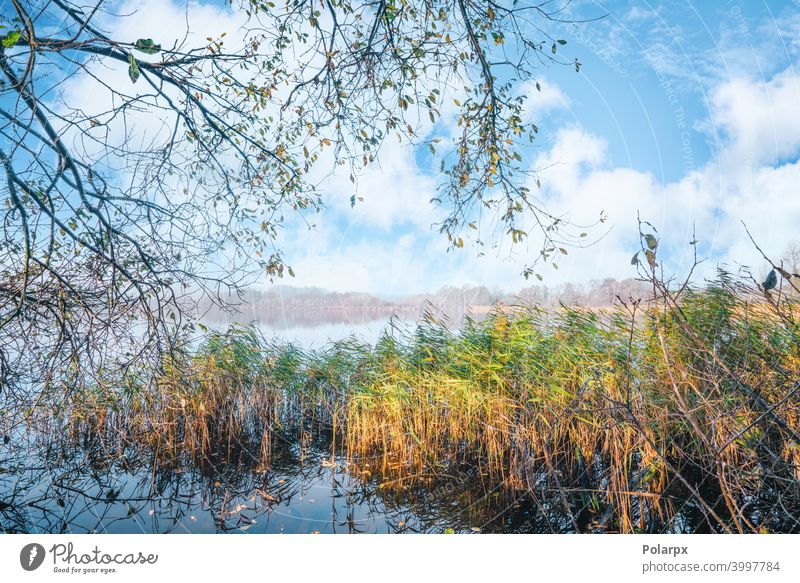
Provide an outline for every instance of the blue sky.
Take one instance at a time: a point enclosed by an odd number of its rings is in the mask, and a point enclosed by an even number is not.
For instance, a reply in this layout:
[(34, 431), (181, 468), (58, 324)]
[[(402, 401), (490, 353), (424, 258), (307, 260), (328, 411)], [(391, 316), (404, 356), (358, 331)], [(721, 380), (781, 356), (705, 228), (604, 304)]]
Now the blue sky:
[[(745, 236), (739, 219), (744, 219), (763, 248), (776, 259), (798, 238), (800, 156), (800, 80), (794, 64), (800, 45), (800, 12), (794, 2), (720, 0), (716, 2), (573, 2), (565, 15), (579, 18), (606, 17), (580, 25), (553, 25), (552, 36), (568, 40), (563, 53), (583, 63), (579, 74), (570, 66), (547, 66), (538, 70), (542, 91), (529, 90), (528, 108), (540, 129), (540, 139), (525, 161), (531, 168), (541, 168), (542, 195), (550, 207), (580, 222), (593, 222), (603, 210), (609, 221), (590, 235), (603, 238), (587, 249), (572, 249), (556, 269), (542, 268), (545, 283), (580, 282), (595, 278), (635, 276), (629, 259), (638, 246), (637, 211), (659, 229), (662, 242), (659, 251), (667, 272), (681, 275), (690, 268), (692, 228), (696, 225), (704, 276), (712, 273), (716, 263), (751, 266), (758, 277), (766, 268)], [(327, 207), (309, 219), (314, 228), (299, 220), (288, 223), (282, 243), (297, 277), (283, 283), (390, 295), (431, 291), (445, 285), (480, 284), (512, 291), (528, 284), (520, 272), (540, 248), (538, 240), (512, 248), (503, 240), (481, 257), (469, 241), (463, 250), (448, 253), (446, 240), (431, 227), (439, 214), (429, 204), (438, 180), (427, 156), (388, 140), (376, 164), (359, 177), (357, 195), (365, 199), (352, 208), (349, 170), (323, 181)], [(170, 35), (183, 34), (171, 24), (184, 18), (185, 3), (180, 0), (143, 0), (129, 5), (133, 15), (108, 24), (132, 35), (146, 22), (150, 36), (168, 44)], [(241, 18), (220, 4), (192, 4), (188, 12), (191, 33), (199, 39), (236, 27)], [(448, 133), (448, 116), (427, 130), (429, 136)]]
[[(579, 74), (570, 67), (549, 66), (540, 70), (544, 92), (531, 94), (529, 104), (540, 128), (540, 141), (530, 154), (531, 167), (551, 166), (541, 174), (544, 194), (555, 207), (589, 220), (606, 211), (610, 232), (593, 247), (573, 250), (557, 269), (543, 268), (545, 283), (579, 282), (594, 278), (634, 276), (628, 260), (637, 247), (636, 211), (656, 226), (662, 234), (661, 252), (667, 272), (682, 275), (692, 263), (692, 228), (697, 227), (700, 257), (706, 260), (699, 274), (711, 275), (719, 262), (735, 269), (744, 264), (758, 277), (767, 269), (745, 237), (742, 218), (768, 253), (778, 258), (799, 236), (800, 210), (796, 189), (800, 140), (796, 109), (800, 94), (794, 63), (800, 42), (800, 19), (792, 2), (575, 3), (571, 11), (578, 17), (608, 15), (600, 21), (561, 28), (559, 35), (567, 40), (566, 52), (584, 64)], [(434, 215), (423, 208), (436, 180), (418, 163), (423, 157), (389, 147), (381, 159), (381, 167), (360, 178), (359, 193), (366, 201), (354, 209), (337, 201), (336, 181), (318, 233), (296, 231), (288, 256), (298, 275), (294, 284), (391, 294), (433, 290), (443, 285), (480, 284), (511, 290), (527, 285), (519, 272), (537, 249), (535, 243), (513, 249), (503, 244), (480, 259), (473, 247), (447, 254), (442, 239), (428, 227)]]
[[(570, 97), (573, 120), (590, 132), (602, 136), (607, 140), (612, 163), (650, 171), (663, 180), (677, 180), (688, 170), (685, 153), (674, 155), (685, 148), (688, 138), (695, 164), (706, 162), (722, 146), (714, 132), (699, 131), (708, 117), (714, 88), (728, 79), (743, 76), (764, 80), (792, 65), (796, 50), (796, 4), (791, 2), (723, 2), (673, 2), (666, 4), (643, 2), (585, 2), (574, 12), (608, 14), (602, 21), (564, 29), (572, 48), (585, 64), (581, 76), (555, 68), (545, 73)], [(682, 127), (679, 111), (687, 127)]]

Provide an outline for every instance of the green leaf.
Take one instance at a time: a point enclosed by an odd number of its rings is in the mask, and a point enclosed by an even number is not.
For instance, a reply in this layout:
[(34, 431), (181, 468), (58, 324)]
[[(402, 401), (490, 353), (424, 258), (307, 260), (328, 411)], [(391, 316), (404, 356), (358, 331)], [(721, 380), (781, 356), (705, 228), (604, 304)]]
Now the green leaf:
[(647, 245), (650, 250), (655, 250), (658, 246), (658, 242), (656, 238), (651, 234), (646, 234), (644, 237)]
[(638, 259), (639, 252), (636, 252), (633, 256), (630, 262), (632, 266), (633, 265), (638, 265), (639, 260)]
[(444, 532), (446, 534), (455, 534), (455, 532), (453, 528), (446, 528)]
[(19, 39), (21, 34), (20, 31), (12, 31), (5, 36), (2, 41), (3, 48), (10, 48), (14, 46)]
[(128, 56), (129, 66), (128, 72), (132, 83), (136, 83), (136, 82), (140, 76), (140, 72), (138, 64), (135, 58), (131, 52)]
[(146, 54), (155, 54), (160, 52), (161, 48), (160, 44), (155, 44), (153, 40), (148, 38), (149, 39), (138, 39), (135, 43), (135, 49)]

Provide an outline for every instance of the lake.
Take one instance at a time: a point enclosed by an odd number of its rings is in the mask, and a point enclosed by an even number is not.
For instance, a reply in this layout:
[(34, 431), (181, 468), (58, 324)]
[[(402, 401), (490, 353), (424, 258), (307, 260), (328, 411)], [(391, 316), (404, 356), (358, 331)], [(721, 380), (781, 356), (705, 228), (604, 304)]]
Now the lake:
[(323, 437), (301, 446), (294, 440), (277, 449), (269, 468), (258, 467), (255, 454), (250, 458), (244, 447), (239, 460), (192, 462), (188, 460), (156, 460), (147, 452), (92, 438), (72, 440), (18, 435), (0, 448), (0, 531), (28, 533), (400, 533), (427, 532), (525, 532), (545, 529), (545, 525), (534, 520), (525, 496), (509, 497), (507, 493), (481, 487), (475, 474), (467, 468), (463, 474), (409, 492), (384, 491), (379, 482), (354, 469), (343, 456), (330, 456), (330, 445)]
[[(259, 449), (263, 426), (252, 432), (256, 439), (226, 442), (211, 438), (209, 451), (196, 456), (183, 449), (143, 446), (142, 433), (117, 434), (113, 410), (97, 431), (65, 431), (63, 422), (43, 412), (44, 419), (12, 426), (10, 419), (0, 419), (0, 531), (11, 533), (547, 533), (608, 531), (607, 503), (587, 486), (562, 489), (544, 467), (532, 469), (522, 478), (495, 480), (482, 470), (481, 460), (455, 461), (445, 466), (427, 465), (422, 471), (401, 465), (383, 476), (376, 461), (344, 455), (341, 443), (333, 444), (331, 426), (320, 419), (313, 425), (273, 427), (268, 467)], [(415, 322), (414, 318), (379, 314), (373, 318), (330, 320), (313, 325), (288, 317), (279, 322), (250, 320), (266, 337), (312, 349), (320, 349), (329, 341), (352, 335), (365, 343), (375, 342), (388, 326), (397, 335)], [(681, 502), (670, 522), (650, 521), (656, 532), (708, 532), (714, 529), (701, 509), (675, 480), (664, 493), (665, 498)], [(603, 477), (607, 469), (599, 459), (582, 471)], [(228, 323), (208, 320), (209, 327), (225, 328)]]

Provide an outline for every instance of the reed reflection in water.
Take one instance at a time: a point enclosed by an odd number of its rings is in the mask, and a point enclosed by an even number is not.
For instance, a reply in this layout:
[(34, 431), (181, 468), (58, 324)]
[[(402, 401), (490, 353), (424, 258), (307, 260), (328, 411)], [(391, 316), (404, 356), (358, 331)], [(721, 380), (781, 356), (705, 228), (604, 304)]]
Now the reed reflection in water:
[(353, 467), (342, 455), (331, 456), (330, 435), (316, 435), (311, 439), (292, 436), (275, 447), (269, 469), (259, 466), (257, 449), (242, 445), (237, 459), (160, 460), (151, 452), (94, 436), (46, 439), (42, 434), (27, 438), (19, 434), (0, 447), (0, 529), (7, 533), (388, 533), (417, 532), (504, 532), (533, 529), (528, 505), (497, 490), (484, 488), (476, 472), (465, 469), (462, 473), (407, 492), (393, 488), (384, 492), (379, 481)]

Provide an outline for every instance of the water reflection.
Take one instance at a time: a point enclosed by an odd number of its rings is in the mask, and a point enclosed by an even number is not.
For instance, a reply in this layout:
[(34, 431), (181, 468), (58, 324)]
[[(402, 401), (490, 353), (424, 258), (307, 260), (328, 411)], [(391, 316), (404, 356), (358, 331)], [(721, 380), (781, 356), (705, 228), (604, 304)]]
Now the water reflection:
[(54, 441), (39, 436), (26, 442), (15, 439), (0, 450), (0, 528), (5, 532), (40, 533), (387, 533), (414, 532), (506, 532), (530, 522), (527, 501), (481, 485), (480, 476), (465, 468), (461, 474), (406, 490), (386, 489), (379, 479), (351, 466), (343, 456), (331, 456), (329, 439), (321, 434), (310, 440), (289, 439), (275, 449), (269, 469), (257, 465), (258, 453), (243, 446), (237, 459), (221, 460), (157, 459), (155, 455), (96, 436)]
[(374, 345), (384, 333), (400, 336), (410, 334), (420, 320), (432, 318), (454, 330), (461, 327), (467, 317), (478, 322), (487, 316), (487, 309), (461, 305), (440, 307), (424, 303), (420, 306), (365, 309), (361, 308), (346, 308), (334, 309), (329, 306), (316, 307), (303, 310), (292, 308), (273, 310), (260, 309), (254, 306), (244, 305), (232, 312), (206, 311), (201, 320), (208, 328), (223, 330), (232, 325), (253, 325), (267, 338), (274, 338), (310, 349), (323, 347), (328, 343), (350, 337)]
[[(479, 465), (452, 466), (430, 475), (390, 477), (369, 473), (369, 460), (360, 460), (358, 468), (342, 455), (332, 455), (331, 434), (302, 432), (283, 435), (273, 447), (269, 468), (260, 463), (259, 443), (237, 443), (233, 449), (224, 444), (208, 458), (194, 460), (185, 454), (173, 457), (137, 446), (126, 445), (112, 435), (69, 436), (55, 431), (37, 433), (28, 429), (0, 441), (0, 531), (8, 533), (439, 533), (444, 532), (529, 533), (606, 532), (601, 511), (592, 490), (553, 488), (545, 471), (530, 473), (523, 488), (510, 489), (482, 474)], [(714, 526), (686, 493), (670, 489), (664, 494), (682, 506), (669, 524), (652, 520), (650, 532), (715, 532)], [(567, 498), (571, 514), (563, 512)]]

